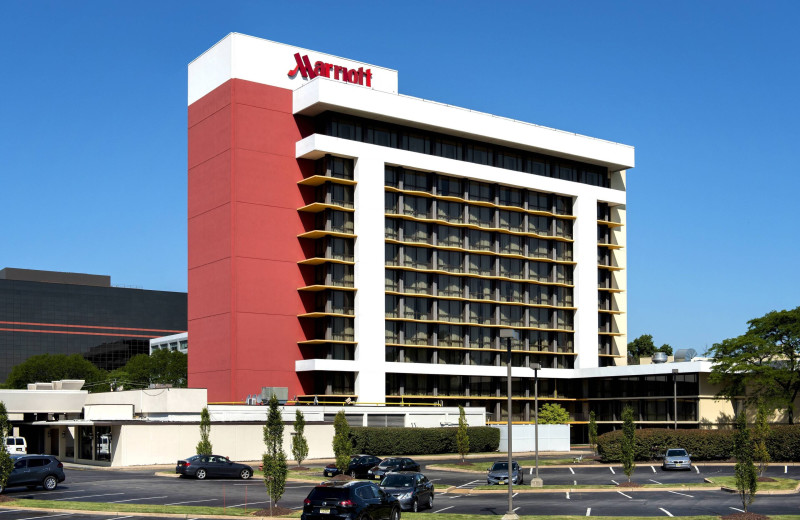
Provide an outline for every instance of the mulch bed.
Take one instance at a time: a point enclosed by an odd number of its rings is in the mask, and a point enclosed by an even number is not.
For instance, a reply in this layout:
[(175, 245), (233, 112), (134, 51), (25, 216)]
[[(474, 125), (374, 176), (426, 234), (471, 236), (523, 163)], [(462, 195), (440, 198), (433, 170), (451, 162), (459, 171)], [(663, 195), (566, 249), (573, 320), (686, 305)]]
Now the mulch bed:
[(287, 508), (279, 506), (274, 506), (271, 512), (269, 508), (265, 509), (262, 509), (252, 512), (251, 515), (256, 516), (266, 517), (273, 516), (281, 516), (288, 515), (294, 512), (294, 510)]
[(639, 483), (635, 482), (622, 482), (618, 484), (618, 487), (634, 488), (643, 487), (643, 485)]
[(757, 480), (759, 482), (775, 482), (777, 481), (773, 478), (769, 477), (758, 477)]
[(351, 476), (343, 474), (339, 474), (335, 476), (330, 478), (330, 480), (339, 481), (346, 481), (355, 480)]
[(295, 466), (297, 467), (293, 467), (289, 468), (290, 470), (297, 471), (306, 471), (310, 469), (310, 468), (303, 466)]
[(15, 498), (5, 495), (0, 495), (0, 503), (5, 502), (15, 501)]
[(745, 513), (737, 513), (729, 515), (722, 516), (720, 520), (768, 520), (770, 517), (763, 515), (750, 512)]

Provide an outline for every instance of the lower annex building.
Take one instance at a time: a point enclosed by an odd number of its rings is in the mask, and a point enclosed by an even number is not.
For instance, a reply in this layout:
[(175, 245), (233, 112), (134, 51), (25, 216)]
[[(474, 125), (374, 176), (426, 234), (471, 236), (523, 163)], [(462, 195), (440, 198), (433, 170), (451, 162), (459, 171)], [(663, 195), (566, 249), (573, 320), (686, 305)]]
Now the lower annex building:
[(595, 409), (599, 420), (614, 424), (625, 402), (635, 402), (644, 421), (673, 424), (673, 393), (680, 393), (676, 414), (684, 426), (699, 425), (700, 373), (708, 371), (708, 362), (626, 367), (626, 171), (634, 166), (633, 147), (398, 94), (398, 71), (233, 32), (197, 58), (188, 67), (188, 190), (189, 387), (207, 387), (209, 401), (240, 401), (265, 386), (285, 388), (300, 401), (457, 405), (485, 407), (489, 421), (506, 419), (504, 328), (520, 333), (512, 342), (513, 420), (532, 421), (536, 365), (540, 400), (559, 402), (579, 424)]

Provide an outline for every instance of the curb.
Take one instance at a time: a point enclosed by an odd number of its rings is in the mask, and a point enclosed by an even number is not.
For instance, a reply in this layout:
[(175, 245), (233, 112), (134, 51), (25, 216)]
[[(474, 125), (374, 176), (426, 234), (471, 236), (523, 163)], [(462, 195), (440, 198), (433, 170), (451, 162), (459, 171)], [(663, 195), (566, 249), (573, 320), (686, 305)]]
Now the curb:
[(53, 513), (67, 513), (91, 515), (114, 516), (132, 516), (174, 518), (186, 519), (190, 517), (197, 518), (235, 520), (250, 519), (259, 520), (277, 518), (283, 520), (287, 519), (280, 517), (260, 517), (244, 515), (245, 516), (217, 515), (194, 515), (170, 513), (130, 512), (101, 511), (70, 509), (46, 508), (27, 507), (21, 506), (17, 507), (5, 506), (0, 506), (0, 510), (21, 511), (35, 511)]

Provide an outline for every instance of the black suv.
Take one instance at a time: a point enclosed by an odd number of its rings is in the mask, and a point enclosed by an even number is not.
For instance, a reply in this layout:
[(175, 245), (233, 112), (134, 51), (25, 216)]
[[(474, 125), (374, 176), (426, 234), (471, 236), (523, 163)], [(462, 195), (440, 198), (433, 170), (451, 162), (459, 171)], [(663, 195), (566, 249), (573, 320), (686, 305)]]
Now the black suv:
[(368, 518), (372, 520), (399, 520), (401, 514), (399, 505), (396, 499), (380, 490), (374, 483), (366, 481), (351, 481), (346, 483), (336, 482), (329, 482), (315, 487), (304, 501), (303, 512), (300, 520), (316, 520)]
[[(57, 485), (65, 480), (65, 476), (62, 463), (52, 455), (11, 455), (14, 462), (14, 467), (8, 478), (6, 487), (26, 486), (30, 489), (33, 489), (40, 485), (46, 490), (49, 491), (56, 489)], [(1, 486), (0, 487), (0, 494), (6, 489)]]
[[(352, 457), (346, 472), (349, 475), (355, 478), (365, 475), (367, 475), (369, 470), (380, 463), (382, 459), (371, 455), (359, 454)], [(333, 476), (341, 473), (334, 463), (327, 465), (323, 471), (324, 477)]]

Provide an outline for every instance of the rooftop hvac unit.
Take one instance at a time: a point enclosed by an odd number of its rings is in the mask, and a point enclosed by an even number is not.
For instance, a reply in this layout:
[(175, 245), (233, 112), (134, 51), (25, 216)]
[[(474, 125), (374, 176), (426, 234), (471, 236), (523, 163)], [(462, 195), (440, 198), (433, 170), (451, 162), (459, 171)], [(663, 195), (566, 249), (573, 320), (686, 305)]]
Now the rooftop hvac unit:
[(652, 357), (652, 363), (657, 364), (667, 363), (668, 358), (667, 354), (664, 352), (656, 352)]
[(277, 396), (278, 403), (282, 405), (285, 404), (288, 399), (288, 387), (262, 387), (262, 389), (259, 397), (261, 402), (265, 404), (270, 400), (273, 394)]
[(690, 361), (697, 356), (697, 352), (693, 349), (689, 348), (690, 349), (681, 349), (677, 350), (674, 356), (674, 362)]

